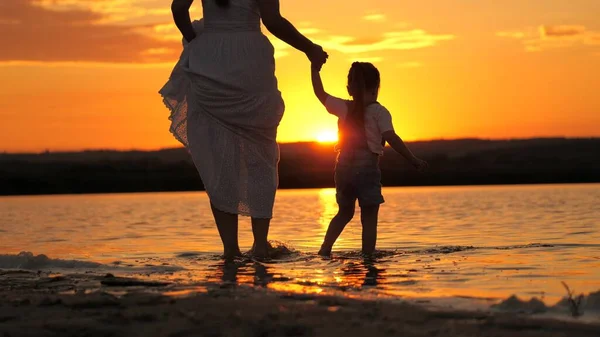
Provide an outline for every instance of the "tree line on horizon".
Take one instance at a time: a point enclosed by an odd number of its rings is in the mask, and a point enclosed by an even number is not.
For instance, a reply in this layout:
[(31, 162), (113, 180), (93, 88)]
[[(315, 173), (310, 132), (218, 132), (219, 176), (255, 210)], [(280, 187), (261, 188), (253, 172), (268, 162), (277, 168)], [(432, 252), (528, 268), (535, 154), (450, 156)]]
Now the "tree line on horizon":
[[(600, 182), (600, 139), (541, 139), (498, 141), (472, 139), (445, 141), (414, 142), (409, 144), (414, 153), (430, 162), (430, 170), (423, 174), (414, 171), (398, 154), (388, 148), (381, 160), (383, 186), (409, 186), (568, 183)], [(194, 191), (203, 189), (202, 182), (186, 150), (179, 148), (154, 151), (94, 151), (30, 154), (0, 154), (0, 195), (71, 194), (88, 193), (149, 192), (172, 191)], [(336, 156), (331, 145), (314, 143), (281, 144), (280, 179), (280, 188), (321, 188), (334, 186), (333, 177)]]

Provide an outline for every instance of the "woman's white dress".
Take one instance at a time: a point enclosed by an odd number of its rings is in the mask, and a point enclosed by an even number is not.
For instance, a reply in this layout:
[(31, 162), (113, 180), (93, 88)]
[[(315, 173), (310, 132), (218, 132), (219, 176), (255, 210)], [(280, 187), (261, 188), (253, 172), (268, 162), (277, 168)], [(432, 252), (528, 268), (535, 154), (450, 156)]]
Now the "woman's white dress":
[(168, 82), (160, 91), (166, 105), (171, 111), (171, 133), (187, 147), (213, 205), (224, 212), (262, 218), (271, 218), (278, 178), (279, 149), (276, 142), (277, 128), (284, 113), (284, 105), (275, 75), (274, 48), (260, 29), (260, 14), (256, 0), (231, 0), (228, 8), (218, 7), (214, 0), (203, 0), (204, 19), (193, 22), (198, 36), (184, 47), (181, 57), (174, 69)]

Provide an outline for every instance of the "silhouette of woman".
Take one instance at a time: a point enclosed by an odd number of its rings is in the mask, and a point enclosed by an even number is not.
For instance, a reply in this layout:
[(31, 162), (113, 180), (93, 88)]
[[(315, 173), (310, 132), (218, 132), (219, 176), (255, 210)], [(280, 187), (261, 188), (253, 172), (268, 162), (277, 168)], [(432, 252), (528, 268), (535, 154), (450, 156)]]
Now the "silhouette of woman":
[(260, 19), (270, 32), (293, 47), (305, 53), (312, 63), (320, 68), (328, 57), (321, 47), (313, 43), (297, 31), (291, 23), (280, 15), (279, 0), (202, 0), (204, 19), (192, 23), (189, 12), (193, 0), (173, 0), (172, 9), (175, 22), (184, 37), (184, 50), (167, 83), (160, 91), (166, 105), (171, 111), (171, 131), (177, 139), (187, 147), (207, 191), (215, 221), (223, 244), (226, 260), (241, 255), (238, 243), (238, 215), (251, 216), (254, 239), (253, 253), (257, 257), (266, 257), (268, 245), (267, 239), (278, 180), (279, 149), (276, 141), (277, 129), (284, 111), (284, 105), (275, 75), (274, 49), (267, 37), (261, 33)]

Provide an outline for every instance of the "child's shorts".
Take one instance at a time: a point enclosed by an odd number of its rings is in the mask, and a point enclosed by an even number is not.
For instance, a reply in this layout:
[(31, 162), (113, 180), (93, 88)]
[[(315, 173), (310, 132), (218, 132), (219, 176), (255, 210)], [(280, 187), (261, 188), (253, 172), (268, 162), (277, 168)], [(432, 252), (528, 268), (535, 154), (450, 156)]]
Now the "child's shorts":
[(349, 207), (355, 205), (357, 198), (361, 207), (375, 206), (384, 203), (384, 199), (382, 195), (381, 172), (378, 167), (356, 167), (340, 165), (338, 164), (335, 170), (336, 200), (339, 206), (345, 206)]

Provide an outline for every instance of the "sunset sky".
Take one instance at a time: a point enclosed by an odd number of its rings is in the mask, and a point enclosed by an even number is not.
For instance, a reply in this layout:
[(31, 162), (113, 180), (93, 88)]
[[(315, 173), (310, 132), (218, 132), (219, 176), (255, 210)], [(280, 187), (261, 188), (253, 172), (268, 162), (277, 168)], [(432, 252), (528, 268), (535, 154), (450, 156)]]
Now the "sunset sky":
[[(329, 92), (346, 98), (345, 79), (352, 60), (373, 61), (383, 74), (380, 100), (392, 113), (397, 131), (405, 140), (448, 139), (468, 137), (493, 138), (518, 138), (542, 136), (588, 137), (600, 135), (600, 0), (282, 0), (282, 13), (331, 55), (323, 71), (325, 87)], [(0, 0), (0, 151), (17, 152), (93, 149), (152, 149), (180, 146), (168, 131), (168, 112), (157, 93), (166, 80), (181, 50), (181, 39), (171, 21), (170, 0)], [(279, 132), (280, 142), (315, 140), (336, 131), (336, 119), (328, 115), (312, 93), (308, 61), (305, 56), (271, 37), (276, 50), (277, 74), (287, 107)], [(192, 13), (193, 18), (202, 18), (200, 1), (196, 0)]]

